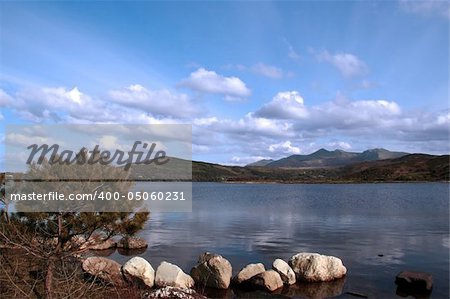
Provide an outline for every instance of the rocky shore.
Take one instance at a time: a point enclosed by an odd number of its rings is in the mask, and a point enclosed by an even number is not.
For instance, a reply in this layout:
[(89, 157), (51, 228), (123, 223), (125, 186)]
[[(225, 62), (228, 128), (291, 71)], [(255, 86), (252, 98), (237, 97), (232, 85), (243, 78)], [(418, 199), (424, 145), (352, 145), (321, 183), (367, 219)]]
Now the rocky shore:
[[(213, 297), (232, 298), (251, 295), (259, 298), (272, 296), (322, 298), (340, 296), (343, 292), (347, 270), (340, 258), (332, 256), (304, 252), (293, 255), (288, 261), (276, 258), (267, 269), (263, 263), (248, 264), (233, 275), (233, 269), (231, 263), (221, 255), (208, 252), (199, 255), (196, 265), (186, 274), (180, 267), (167, 261), (163, 261), (155, 268), (144, 258), (137, 256), (130, 259), (122, 265), (108, 258), (96, 256), (82, 259), (82, 268), (87, 278), (95, 278), (103, 283), (117, 287), (133, 286), (142, 290), (142, 298), (173, 298), (196, 299)], [(394, 282), (398, 285), (397, 294), (414, 294), (431, 295), (433, 280), (431, 274), (411, 271), (403, 271), (397, 275)], [(369, 298), (361, 292), (346, 291), (347, 295), (362, 298)]]
[(82, 259), (82, 268), (88, 277), (95, 278), (110, 285), (123, 287), (129, 285), (138, 286), (145, 291), (145, 298), (206, 298), (200, 291), (207, 288), (225, 292), (232, 287), (246, 292), (255, 291), (266, 293), (276, 293), (285, 286), (290, 286), (305, 282), (327, 282), (340, 280), (346, 275), (347, 270), (340, 259), (336, 257), (323, 255), (316, 253), (298, 253), (287, 261), (276, 259), (268, 270), (262, 263), (250, 264), (240, 269), (234, 277), (231, 263), (221, 255), (205, 252), (199, 256), (197, 263), (188, 274), (176, 265), (166, 261), (161, 262), (156, 269), (146, 260), (141, 257), (133, 257), (122, 265), (108, 258), (95, 256)]

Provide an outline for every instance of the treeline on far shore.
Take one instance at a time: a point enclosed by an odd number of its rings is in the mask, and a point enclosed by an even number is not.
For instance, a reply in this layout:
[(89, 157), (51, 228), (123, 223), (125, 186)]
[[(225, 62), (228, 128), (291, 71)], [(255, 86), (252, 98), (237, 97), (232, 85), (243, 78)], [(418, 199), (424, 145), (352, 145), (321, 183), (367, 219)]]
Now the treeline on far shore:
[[(186, 170), (186, 163), (192, 163), (192, 182), (223, 182), (236, 183), (240, 182), (279, 183), (361, 183), (384, 182), (450, 182), (450, 155), (444, 155), (438, 156), (422, 154), (411, 154), (399, 158), (355, 163), (350, 165), (335, 167), (278, 167), (256, 166), (229, 166), (211, 163), (176, 159), (171, 167), (166, 167), (143, 165), (135, 165), (131, 167), (129, 179), (139, 181), (146, 181), (151, 180), (155, 173), (165, 173), (161, 176), (169, 179), (177, 180), (177, 171), (179, 167)], [(21, 177), (22, 174), (7, 174), (6, 177), (11, 176)], [(5, 173), (0, 173), (0, 179), (4, 183)], [(187, 174), (183, 173), (183, 181)]]
[(192, 167), (192, 173), (193, 181), (234, 182), (273, 182), (296, 183), (353, 183), (376, 182), (449, 182), (449, 169), (450, 155), (437, 156), (421, 154), (412, 154), (400, 158), (359, 163), (341, 167), (315, 168), (294, 168), (254, 167), (227, 166), (200, 162), (193, 162)]

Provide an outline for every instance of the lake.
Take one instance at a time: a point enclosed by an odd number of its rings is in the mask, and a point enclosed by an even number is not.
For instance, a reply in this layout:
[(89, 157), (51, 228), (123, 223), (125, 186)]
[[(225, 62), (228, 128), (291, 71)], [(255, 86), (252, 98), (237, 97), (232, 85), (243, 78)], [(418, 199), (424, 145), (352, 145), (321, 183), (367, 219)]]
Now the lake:
[[(300, 298), (330, 296), (341, 298), (355, 298), (345, 292), (357, 292), (373, 298), (401, 298), (396, 294), (395, 275), (402, 270), (412, 270), (430, 272), (435, 279), (431, 298), (449, 298), (449, 185), (444, 183), (352, 184), (241, 184), (193, 183), (193, 213), (152, 213), (149, 223), (140, 235), (148, 240), (150, 246), (144, 253), (138, 254), (148, 259), (155, 269), (164, 260), (177, 264), (188, 274), (202, 252), (209, 251), (221, 254), (231, 262), (234, 274), (248, 263), (261, 262), (269, 269), (275, 258), (287, 259), (299, 252), (315, 252), (340, 257), (348, 270), (347, 277), (341, 281), (330, 284), (305, 285), (283, 291), (283, 294)], [(213, 296), (242, 297), (250, 294), (229, 291), (222, 293), (206, 293)], [(123, 263), (130, 257), (114, 252), (111, 257)]]

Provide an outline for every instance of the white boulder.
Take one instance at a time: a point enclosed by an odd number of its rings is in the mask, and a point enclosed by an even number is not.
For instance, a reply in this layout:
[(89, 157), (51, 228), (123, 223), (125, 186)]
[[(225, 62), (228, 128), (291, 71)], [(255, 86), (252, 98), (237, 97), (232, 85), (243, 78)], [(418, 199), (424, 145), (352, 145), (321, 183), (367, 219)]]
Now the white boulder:
[(249, 282), (251, 286), (255, 288), (256, 289), (260, 289), (272, 292), (282, 287), (283, 287), (283, 282), (279, 274), (279, 273), (274, 270), (267, 270), (257, 275), (252, 277)]
[(159, 287), (163, 287), (168, 286), (183, 288), (189, 288), (193, 287), (194, 283), (193, 278), (189, 275), (185, 273), (177, 266), (173, 264), (163, 261), (158, 267), (156, 271), (155, 281), (155, 285)]
[(124, 276), (127, 281), (142, 283), (146, 286), (150, 288), (154, 286), (155, 275), (155, 271), (151, 265), (148, 261), (141, 257), (133, 257), (124, 264), (121, 269)]
[(259, 274), (265, 271), (265, 267), (262, 263), (258, 263), (256, 264), (250, 264), (241, 269), (238, 273), (233, 279), (235, 283), (240, 284), (248, 280), (254, 276)]
[(295, 273), (297, 280), (311, 282), (330, 281), (341, 278), (346, 275), (347, 270), (340, 259), (336, 257), (323, 255), (316, 253), (298, 253), (289, 260), (289, 264)]
[(191, 275), (197, 285), (202, 285), (214, 288), (221, 289), (227, 289), (230, 285), (232, 273), (232, 267), (229, 261), (219, 255), (206, 252), (200, 256), (198, 261), (198, 265), (192, 268)]
[(272, 269), (279, 273), (280, 276), (284, 284), (289, 285), (295, 284), (296, 280), (296, 276), (294, 271), (293, 270), (288, 264), (288, 263), (281, 259), (277, 259), (273, 262), (272, 267)]
[(118, 285), (123, 285), (124, 283), (121, 273), (121, 267), (119, 263), (110, 259), (102, 257), (89, 257), (82, 261), (82, 267), (83, 271), (87, 273), (91, 276), (99, 279), (107, 283)]

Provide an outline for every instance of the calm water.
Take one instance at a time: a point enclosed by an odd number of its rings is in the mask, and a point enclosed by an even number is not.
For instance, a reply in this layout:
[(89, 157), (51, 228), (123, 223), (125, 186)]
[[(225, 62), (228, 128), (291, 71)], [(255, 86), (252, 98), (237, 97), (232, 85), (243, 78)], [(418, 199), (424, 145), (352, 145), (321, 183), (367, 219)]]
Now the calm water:
[[(438, 183), (416, 184), (296, 185), (268, 184), (235, 184), (193, 183), (193, 213), (153, 213), (147, 227), (141, 234), (149, 243), (149, 249), (140, 255), (149, 260), (155, 269), (163, 259), (176, 264), (188, 273), (202, 251), (209, 251), (221, 254), (232, 263), (234, 273), (248, 263), (263, 262), (268, 269), (275, 258), (287, 259), (299, 252), (315, 252), (340, 257), (349, 271), (346, 279), (332, 284), (305, 286), (284, 290), (283, 294), (301, 298), (308, 297), (337, 296), (341, 298), (355, 298), (345, 292), (358, 292), (373, 298), (398, 298), (394, 281), (396, 275), (399, 271), (407, 269), (432, 273), (435, 281), (431, 298), (449, 298), (449, 185)], [(129, 257), (114, 252), (111, 257), (124, 263)], [(244, 296), (249, 294), (237, 294), (230, 291), (223, 296)]]

